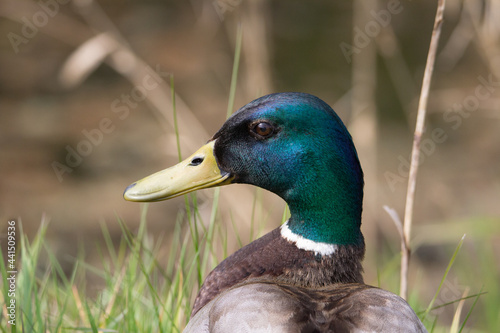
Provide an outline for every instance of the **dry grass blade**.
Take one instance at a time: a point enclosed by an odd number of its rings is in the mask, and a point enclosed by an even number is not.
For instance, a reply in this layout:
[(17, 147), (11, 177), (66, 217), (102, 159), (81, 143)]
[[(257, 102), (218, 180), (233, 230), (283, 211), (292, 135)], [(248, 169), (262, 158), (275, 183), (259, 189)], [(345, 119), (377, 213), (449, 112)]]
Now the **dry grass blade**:
[(406, 248), (407, 246), (403, 231), (403, 225), (398, 214), (396, 210), (386, 205), (383, 206), (383, 207), (385, 211), (386, 211), (393, 221), (395, 225), (401, 240), (402, 244), (401, 243), (402, 248)]
[(433, 70), (442, 26), (444, 9), (445, 5), (445, 0), (439, 0), (427, 60), (423, 80), (418, 109), (416, 125), (414, 136), (408, 185), (403, 228), (403, 233), (404, 241), (402, 241), (401, 275), (400, 286), (400, 296), (406, 299), (408, 287), (408, 273), (410, 254), (411, 252), (409, 244), (411, 230), (414, 200), (416, 180), (419, 165), (420, 147), (420, 143), (424, 128), (427, 104)]
[(62, 85), (67, 88), (74, 88), (81, 84), (91, 73), (95, 71), (98, 66), (105, 60), (107, 56), (111, 55), (119, 49), (120, 45), (113, 36), (105, 32), (97, 35), (82, 43), (70, 56), (63, 65), (60, 72), (59, 77)]
[(455, 312), (454, 319), (453, 317), (452, 325), (450, 329), (450, 333), (458, 333), (459, 329), (460, 316), (461, 316), (466, 297), (467, 297), (470, 289), (468, 286), (463, 293), (462, 298), (459, 303)]
[(121, 269), (111, 294), (110, 300), (109, 300), (105, 310), (101, 315), (101, 324), (104, 325), (106, 320), (110, 317), (112, 311), (116, 300), (118, 296), (124, 278), (126, 273), (126, 265), (123, 265)]
[(78, 289), (76, 285), (73, 285), (72, 287), (72, 291), (75, 303), (78, 310), (79, 315), (81, 322), (86, 322), (86, 316), (87, 318), (83, 304), (79, 295)]

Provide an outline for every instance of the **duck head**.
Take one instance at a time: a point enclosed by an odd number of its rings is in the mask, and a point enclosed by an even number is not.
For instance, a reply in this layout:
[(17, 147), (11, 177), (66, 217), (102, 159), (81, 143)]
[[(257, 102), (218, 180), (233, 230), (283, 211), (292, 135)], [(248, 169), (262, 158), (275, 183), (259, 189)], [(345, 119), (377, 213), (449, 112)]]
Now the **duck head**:
[(290, 208), (291, 216), (287, 224), (292, 233), (314, 242), (343, 245), (356, 245), (364, 243), (360, 230), (363, 193), (363, 175), (355, 148), (350, 135), (339, 117), (325, 102), (314, 96), (303, 93), (278, 93), (265, 96), (255, 100), (240, 109), (229, 118), (211, 140), (183, 162), (131, 184), (125, 191), (124, 198), (131, 201), (155, 201), (164, 200), (199, 189), (235, 183), (245, 183), (255, 185), (275, 193), (285, 200)]

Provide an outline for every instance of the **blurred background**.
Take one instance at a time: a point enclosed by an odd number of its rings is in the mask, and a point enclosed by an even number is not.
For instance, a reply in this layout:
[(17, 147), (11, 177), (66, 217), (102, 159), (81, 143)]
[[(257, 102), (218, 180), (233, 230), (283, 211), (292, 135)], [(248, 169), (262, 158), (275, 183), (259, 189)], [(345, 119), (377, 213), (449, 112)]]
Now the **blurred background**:
[[(124, 201), (121, 195), (127, 184), (178, 162), (171, 87), (173, 82), (182, 156), (187, 157), (210, 138), (225, 121), (238, 36), (241, 30), (241, 50), (233, 111), (265, 93), (295, 91), (312, 93), (329, 103), (345, 122), (353, 136), (365, 174), (366, 185), (363, 230), (367, 241), (366, 282), (385, 287), (400, 277), (384, 273), (384, 267), (398, 265), (400, 245), (397, 230), (382, 206), (392, 207), (403, 217), (411, 148), (419, 94), (437, 4), (430, 1), (368, 1), (336, 2), (212, 0), (173, 1), (3, 0), (0, 5), (0, 229), (2, 242), (9, 218), (20, 221), (26, 234), (33, 236), (44, 219), (49, 220), (48, 240), (62, 262), (70, 266), (80, 243), (84, 247), (88, 262), (96, 260), (95, 244), (102, 242), (101, 226), (104, 222), (117, 242), (123, 234), (117, 221), (120, 217), (133, 230), (139, 223), (141, 205)], [(479, 328), (500, 327), (498, 306), (500, 265), (500, 6), (497, 0), (448, 0), (429, 99), (426, 131), (423, 138), (415, 204), (410, 287), (420, 285), (418, 298), (426, 305), (433, 296), (453, 251), (463, 234), (468, 235), (436, 305), (459, 299), (467, 289), (473, 295), (483, 287), (489, 293), (481, 297), (467, 326)], [(285, 204), (273, 195), (248, 186), (236, 185), (221, 189), (220, 213), (222, 224), (234, 220), (241, 234), (250, 232), (250, 217), (257, 201), (256, 218), (265, 222), (261, 234), (279, 225)], [(183, 198), (149, 205), (148, 228), (153, 235), (170, 232), (179, 210), (185, 209)], [(198, 192), (201, 216), (210, 214), (212, 190)], [(444, 322), (450, 322), (457, 304), (435, 311)], [(230, 253), (239, 247), (229, 231)]]

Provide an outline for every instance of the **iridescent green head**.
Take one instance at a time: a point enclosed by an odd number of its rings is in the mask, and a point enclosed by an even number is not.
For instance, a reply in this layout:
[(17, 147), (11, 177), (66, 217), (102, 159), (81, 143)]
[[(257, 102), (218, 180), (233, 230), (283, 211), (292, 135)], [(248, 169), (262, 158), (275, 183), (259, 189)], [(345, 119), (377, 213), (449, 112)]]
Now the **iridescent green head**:
[[(288, 225), (290, 231), (311, 241), (333, 244), (362, 244), (363, 240), (360, 230), (363, 193), (363, 175), (352, 139), (339, 117), (328, 105), (318, 98), (305, 93), (278, 93), (262, 97), (246, 105), (231, 116), (205, 147), (177, 166), (183, 170), (176, 172), (182, 175), (204, 169), (200, 178), (207, 179), (207, 174), (213, 177), (203, 183), (200, 179), (180, 187), (167, 184), (172, 182), (172, 169), (168, 169), (129, 186), (124, 194), (126, 199), (136, 201), (153, 201), (166, 199), (196, 189), (232, 183), (247, 183), (272, 191), (284, 199), (290, 207), (291, 215)], [(216, 166), (209, 162), (211, 155), (215, 156)], [(213, 147), (213, 153), (207, 151), (207, 146)]]

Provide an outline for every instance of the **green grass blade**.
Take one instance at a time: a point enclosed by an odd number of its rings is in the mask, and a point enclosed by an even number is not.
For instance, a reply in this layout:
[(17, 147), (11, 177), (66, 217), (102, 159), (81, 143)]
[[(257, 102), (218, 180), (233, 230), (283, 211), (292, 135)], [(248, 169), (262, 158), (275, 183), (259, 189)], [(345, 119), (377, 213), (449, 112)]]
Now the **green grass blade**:
[(458, 332), (459, 333), (461, 333), (465, 327), (466, 324), (473, 310), (476, 305), (479, 298), (482, 294), (485, 294), (482, 291), (484, 286), (482, 286), (479, 292), (476, 296), (474, 301), (465, 318), (463, 323)]
[(456, 248), (441, 280), (438, 288), (433, 298), (429, 304), (422, 317), (422, 320), (424, 320), (431, 310), (439, 294), (448, 274), (456, 258), (459, 251), (463, 244), (465, 237), (465, 233), (459, 242)]
[[(237, 239), (238, 246), (240, 249), (243, 245), (243, 243), (240, 236), (241, 233), (239, 232), (233, 215), (232, 210), (230, 213), (231, 223), (235, 232)], [(226, 258), (227, 254), (227, 253), (225, 253), (224, 255)], [(227, 233), (225, 237), (226, 239), (227, 242)], [(227, 250), (225, 251), (227, 252)]]
[[(56, 319), (56, 323), (54, 326), (54, 332), (58, 332), (62, 326), (63, 324), (64, 314), (65, 316), (66, 312), (70, 298), (71, 294), (71, 288), (74, 283), (77, 274), (78, 268), (78, 263), (77, 261), (73, 269), (71, 277), (66, 285), (65, 295), (63, 295), (63, 302), (61, 307), (60, 307), (58, 315)], [(59, 297), (56, 298), (59, 299)]]
[[(452, 301), (441, 304), (437, 306), (435, 306), (430, 310), (432, 311), (448, 306), (454, 304), (463, 300), (479, 297), (479, 296), (487, 294), (487, 292), (479, 292), (479, 293), (471, 295), (464, 297), (459, 298)], [(425, 313), (425, 310), (418, 313), (419, 315)]]
[(101, 230), (105, 243), (107, 251), (109, 255), (110, 259), (116, 269), (117, 265), (118, 261), (118, 256), (115, 249), (109, 230), (105, 222), (101, 220), (100, 223)]
[(172, 74), (170, 77), (170, 80), (171, 96), (172, 102), (173, 118), (174, 124), (174, 128), (176, 139), (176, 143), (179, 162), (183, 161), (182, 160), (181, 148), (180, 143), (178, 124), (176, 106), (175, 94), (174, 77)]
[(90, 327), (93, 333), (98, 333), (98, 327), (96, 323), (89, 305), (87, 300), (85, 299), (83, 302), (85, 312), (87, 316), (87, 319), (90, 325)]
[(284, 224), (288, 219), (290, 215), (290, 213), (288, 205), (285, 205), (285, 208), (284, 208), (281, 220), (281, 224)]
[(210, 256), (212, 256), (212, 261), (215, 262), (217, 258), (214, 247), (214, 239), (216, 216), (217, 216), (219, 199), (220, 195), (220, 188), (215, 188), (213, 193), (214, 193), (211, 212), (208, 229), (206, 232), (206, 238), (202, 264), (202, 271), (206, 273), (209, 259)]
[(242, 27), (240, 23), (237, 28), (235, 54), (234, 57), (232, 73), (230, 89), (228, 105), (227, 113), (226, 118), (230, 118), (234, 106), (235, 94), (237, 83), (238, 72), (240, 59), (242, 40)]

